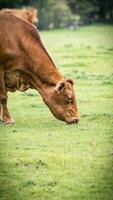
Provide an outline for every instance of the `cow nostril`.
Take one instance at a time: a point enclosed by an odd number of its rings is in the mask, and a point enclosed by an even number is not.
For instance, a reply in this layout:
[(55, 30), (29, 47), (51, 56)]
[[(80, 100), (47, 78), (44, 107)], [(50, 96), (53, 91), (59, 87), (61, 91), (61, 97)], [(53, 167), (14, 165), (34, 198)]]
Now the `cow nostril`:
[(72, 124), (78, 123), (78, 120), (76, 119), (70, 122)]
[(77, 119), (76, 118), (75, 123), (79, 123), (79, 119)]

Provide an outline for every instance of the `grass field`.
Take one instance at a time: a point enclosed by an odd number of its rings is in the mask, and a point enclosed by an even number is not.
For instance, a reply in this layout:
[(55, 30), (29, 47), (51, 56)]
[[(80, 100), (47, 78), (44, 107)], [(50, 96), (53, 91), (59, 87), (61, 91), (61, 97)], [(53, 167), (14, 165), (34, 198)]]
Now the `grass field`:
[(94, 26), (84, 27), (74, 31), (66, 30), (60, 30), (41, 32), (42, 38), (49, 52), (62, 74), (67, 77), (72, 78), (75, 82), (75, 87), (81, 119), (79, 125), (68, 125), (55, 119), (42, 101), (42, 99), (36, 91), (30, 90), (25, 93), (17, 92), (9, 95), (9, 107), (12, 114), (16, 121), (16, 124), (12, 126), (6, 126), (0, 123), (0, 200), (113, 200), (113, 26), (105, 25), (92, 25)]

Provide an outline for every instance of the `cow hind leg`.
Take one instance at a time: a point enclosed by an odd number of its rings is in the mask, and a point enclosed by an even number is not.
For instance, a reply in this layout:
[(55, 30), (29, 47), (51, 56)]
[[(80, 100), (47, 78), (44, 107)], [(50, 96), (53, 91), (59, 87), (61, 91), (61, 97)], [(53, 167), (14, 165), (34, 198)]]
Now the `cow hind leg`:
[(0, 108), (0, 115), (1, 121), (5, 124), (13, 124), (14, 122), (14, 121), (10, 115), (10, 114), (7, 107), (7, 92), (5, 86), (4, 76), (4, 72), (2, 71), (0, 71), (0, 105), (1, 103)]
[(0, 122), (1, 120), (1, 104), (0, 106)]

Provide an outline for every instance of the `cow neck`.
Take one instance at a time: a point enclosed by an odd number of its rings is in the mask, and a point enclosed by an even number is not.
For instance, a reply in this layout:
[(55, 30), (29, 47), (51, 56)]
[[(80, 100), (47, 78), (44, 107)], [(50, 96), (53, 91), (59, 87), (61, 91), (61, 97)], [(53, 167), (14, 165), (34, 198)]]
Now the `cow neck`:
[(31, 69), (33, 73), (42, 83), (43, 84), (45, 83), (49, 85), (56, 85), (56, 82), (63, 78), (61, 74), (59, 72), (51, 58), (48, 54), (45, 49), (43, 49), (38, 46), (35, 50), (35, 51), (30, 54), (31, 60)]
[(31, 58), (31, 70), (30, 70), (32, 73), (33, 84), (35, 87), (36, 88), (42, 89), (43, 88), (47, 88), (51, 87), (56, 86), (57, 82), (64, 78), (60, 73), (56, 67), (54, 63), (50, 57), (44, 50), (39, 48), (36, 52), (35, 50), (35, 55), (32, 51)]
[(26, 42), (24, 42), (24, 47), (25, 51), (28, 61), (30, 67), (30, 71), (32, 74), (32, 83), (34, 88), (38, 90), (39, 90), (40, 93), (48, 88), (50, 88), (54, 87), (59, 80), (63, 79), (63, 77), (59, 72), (50, 56), (49, 55), (42, 42), (38, 33), (34, 28), (30, 27), (32, 29), (28, 32), (28, 37), (24, 38)]
[(47, 82), (42, 82), (41, 78), (40, 80), (36, 75), (33, 75), (31, 80), (30, 83), (32, 88), (37, 90), (41, 95), (44, 99), (49, 95), (53, 94), (52, 93), (56, 87), (57, 83), (62, 80), (64, 80), (64, 79), (62, 76), (60, 79), (56, 79), (56, 80), (53, 85), (52, 83), (50, 84)]

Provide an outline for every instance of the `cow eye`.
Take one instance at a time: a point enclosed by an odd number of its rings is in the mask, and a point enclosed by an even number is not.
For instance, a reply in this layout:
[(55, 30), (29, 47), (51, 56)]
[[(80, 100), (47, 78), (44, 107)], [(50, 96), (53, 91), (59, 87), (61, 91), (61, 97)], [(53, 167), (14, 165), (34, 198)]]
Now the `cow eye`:
[(71, 103), (72, 103), (72, 97), (67, 96), (66, 99), (66, 100), (68, 104)]

